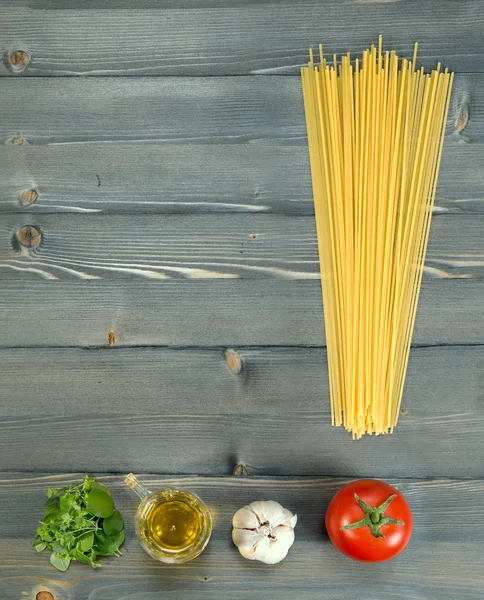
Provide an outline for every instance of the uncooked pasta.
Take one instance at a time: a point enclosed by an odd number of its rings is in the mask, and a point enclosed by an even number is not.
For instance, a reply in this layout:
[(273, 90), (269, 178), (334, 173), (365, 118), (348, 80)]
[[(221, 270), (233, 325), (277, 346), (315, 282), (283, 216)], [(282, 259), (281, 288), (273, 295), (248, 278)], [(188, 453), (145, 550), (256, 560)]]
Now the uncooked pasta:
[(416, 68), (417, 44), (411, 61), (399, 58), (394, 51), (383, 53), (381, 36), (377, 49), (374, 45), (353, 62), (349, 54), (327, 61), (320, 46), (318, 65), (311, 51), (308, 66), (301, 69), (321, 273), (333, 425), (343, 425), (357, 439), (365, 433), (378, 434), (392, 432), (398, 420), (424, 264), (453, 78), (453, 73), (441, 69), (440, 62), (430, 74)]

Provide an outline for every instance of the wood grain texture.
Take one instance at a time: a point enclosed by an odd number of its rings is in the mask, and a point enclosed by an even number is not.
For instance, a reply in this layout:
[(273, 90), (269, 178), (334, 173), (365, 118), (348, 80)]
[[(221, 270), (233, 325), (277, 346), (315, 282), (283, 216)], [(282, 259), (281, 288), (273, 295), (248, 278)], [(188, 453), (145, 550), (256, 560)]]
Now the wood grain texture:
[(150, 471), (157, 467), (167, 473), (230, 474), (235, 463), (244, 463), (252, 473), (277, 475), (408, 476), (484, 477), (484, 418), (481, 411), (484, 364), (484, 346), (416, 348), (411, 354), (400, 422), (394, 434), (354, 442), (344, 429), (331, 427), (325, 354), (319, 349), (238, 349), (244, 360), (244, 374), (236, 376), (227, 368), (221, 351), (183, 351), (142, 349), (106, 350), (10, 350), (2, 352), (0, 448), (0, 469), (63, 471), (67, 470)]
[[(396, 2), (342, 2), (338, 0), (324, 0), (258, 2), (250, 1), (197, 3), (193, 0), (178, 3), (173, 0), (163, 3), (145, 0), (138, 5), (145, 10), (119, 10), (133, 8), (126, 0), (90, 3), (78, 10), (64, 0), (24, 0), (2, 9), (0, 45), (5, 50), (25, 48), (32, 54), (32, 62), (24, 73), (34, 75), (117, 75), (226, 75), (254, 73), (295, 73), (307, 59), (307, 48), (322, 42), (329, 53), (361, 50), (376, 40), (382, 31), (388, 46), (410, 56), (413, 41), (421, 41), (420, 58), (425, 67), (435, 66), (437, 59), (456, 71), (478, 71), (482, 69), (483, 51), (482, 38), (483, 0), (441, 2), (437, 0)], [(6, 66), (2, 65), (1, 75), (11, 74)]]
[[(483, 600), (484, 590), (482, 547), (484, 502), (484, 419), (482, 415), (484, 359), (484, 273), (482, 165), (484, 158), (483, 0), (300, 0), (139, 0), (88, 0), (76, 6), (68, 0), (14, 0), (1, 7), (0, 27), (2, 116), (0, 130), (0, 470), (0, 574), (0, 600), (34, 599), (38, 591), (51, 590), (56, 600), (300, 600), (381, 600)], [(307, 49), (322, 41), (329, 52), (361, 51), (382, 32), (387, 45), (407, 56), (418, 39), (421, 63), (429, 69), (439, 60), (458, 73), (453, 94), (433, 228), (400, 421), (394, 435), (352, 442), (346, 431), (330, 427), (328, 382), (305, 123), (298, 69), (307, 59)], [(127, 543), (121, 560), (106, 560), (99, 572), (77, 565), (62, 575), (50, 567), (47, 554), (37, 554), (30, 548), (46, 488), (71, 482), (79, 476), (65, 471), (102, 472), (127, 520)], [(414, 511), (415, 531), (408, 552), (386, 565), (359, 565), (339, 556), (323, 533), (323, 514), (344, 476), (401, 477), (390, 481), (406, 494)], [(130, 471), (173, 474), (174, 478), (146, 475), (148, 487), (187, 487), (200, 494), (213, 510), (215, 526), (212, 544), (197, 561), (176, 569), (150, 561), (135, 541), (130, 518), (137, 501), (116, 474)], [(298, 513), (297, 542), (286, 561), (275, 569), (243, 560), (230, 542), (230, 518), (239, 506), (261, 497), (273, 498)], [(29, 250), (19, 245), (14, 233), (25, 224), (39, 227), (41, 245)], [(239, 462), (253, 475), (272, 475), (272, 479), (226, 477)], [(9, 66), (8, 53), (20, 50), (24, 67), (16, 71)], [(231, 370), (224, 352), (231, 347), (242, 368)], [(464, 507), (463, 523), (454, 526)]]
[[(12, 518), (3, 523), (0, 532), (0, 569), (2, 600), (17, 600), (22, 597), (33, 598), (41, 590), (49, 591), (59, 600), (159, 600), (168, 597), (178, 600), (250, 600), (256, 597), (287, 600), (321, 600), (322, 589), (326, 600), (390, 598), (394, 600), (481, 600), (484, 590), (484, 561), (480, 548), (484, 531), (482, 524), (465, 520), (460, 528), (454, 528), (455, 507), (466, 505), (472, 515), (481, 516), (484, 509), (484, 482), (480, 480), (459, 481), (448, 479), (427, 481), (390, 479), (389, 483), (397, 487), (408, 499), (414, 515), (414, 532), (407, 550), (390, 562), (381, 564), (363, 564), (350, 561), (335, 550), (324, 532), (323, 517), (331, 498), (348, 480), (324, 478), (205, 478), (193, 477), (161, 478), (156, 475), (147, 475), (142, 478), (151, 489), (178, 487), (192, 489), (207, 502), (214, 516), (214, 530), (210, 544), (199, 558), (188, 564), (174, 567), (154, 562), (137, 544), (129, 516), (135, 512), (137, 500), (124, 485), (120, 475), (99, 476), (100, 480), (111, 487), (116, 503), (126, 518), (126, 541), (121, 559), (103, 559), (101, 568), (95, 571), (86, 566), (73, 564), (66, 573), (58, 573), (49, 565), (47, 553), (37, 554), (30, 545), (38, 520), (43, 514), (43, 495), (47, 487), (66, 485), (79, 478), (80, 474), (61, 475), (6, 473), (0, 475), (0, 502)], [(230, 538), (232, 514), (242, 506), (261, 497), (274, 499), (298, 514), (295, 542), (286, 559), (276, 567), (245, 560), (239, 555)]]
[[(19, 145), (0, 146), (0, 164), (3, 170), (0, 185), (0, 213), (54, 213), (59, 212), (82, 213), (200, 213), (215, 212), (276, 213), (296, 215), (312, 215), (314, 211), (307, 148), (303, 146), (286, 146), (275, 141), (271, 146), (255, 144), (223, 144), (217, 145), (182, 143), (174, 145), (150, 144), (77, 144), (51, 146)], [(481, 166), (484, 162), (484, 144), (460, 143), (449, 137), (445, 145), (434, 212), (484, 212), (484, 199)], [(36, 194), (35, 199), (28, 195), (32, 191)]]
[[(0, 345), (5, 347), (28, 346), (107, 346), (110, 330), (115, 332), (117, 345), (212, 346), (223, 347), (241, 345), (324, 346), (324, 332), (320, 282), (315, 280), (213, 280), (207, 281), (124, 279), (79, 281), (60, 281), (48, 282), (34, 279), (28, 271), (22, 280), (3, 282), (0, 288)], [(418, 345), (459, 344), (484, 343), (484, 318), (482, 308), (484, 280), (429, 279), (423, 282), (413, 342)]]
[[(10, 215), (3, 219), (0, 243), (0, 268), (6, 272), (2, 276), (5, 280), (29, 278), (55, 280), (87, 280), (123, 277), (158, 279), (184, 278), (189, 279), (260, 278), (319, 279), (319, 265), (314, 217), (274, 215), (218, 214), (196, 215), (122, 215), (44, 214), (33, 217), (29, 215)], [(458, 214), (437, 214), (433, 220), (424, 276), (443, 278), (484, 278), (484, 246), (483, 239), (484, 215)], [(20, 247), (15, 234), (25, 225), (33, 225), (41, 234), (40, 246), (29, 249)]]
[[(18, 150), (19, 140), (32, 145), (113, 142), (160, 143), (237, 144), (266, 145), (277, 139), (280, 144), (299, 144), (307, 148), (307, 140), (300, 77), (267, 77), (157, 78), (63, 78), (4, 79), (2, 83), (2, 120), (0, 126), (0, 142), (6, 142), (12, 150)], [(484, 74), (456, 74), (449, 120), (449, 143), (482, 143), (484, 139)], [(468, 119), (461, 119), (463, 109), (468, 111)]]

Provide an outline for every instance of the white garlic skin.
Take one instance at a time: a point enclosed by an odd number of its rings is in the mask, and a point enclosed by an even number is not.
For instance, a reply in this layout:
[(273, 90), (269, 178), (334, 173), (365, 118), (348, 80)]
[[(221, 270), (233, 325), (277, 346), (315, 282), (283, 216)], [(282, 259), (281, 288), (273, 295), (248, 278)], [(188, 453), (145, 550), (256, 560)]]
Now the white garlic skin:
[(257, 560), (269, 564), (276, 564), (285, 558), (295, 539), (294, 530), (297, 520), (297, 516), (281, 506), (277, 501), (256, 501), (242, 508), (235, 513), (232, 522), (233, 527), (232, 536), (233, 542), (238, 548), (241, 555), (250, 560)]

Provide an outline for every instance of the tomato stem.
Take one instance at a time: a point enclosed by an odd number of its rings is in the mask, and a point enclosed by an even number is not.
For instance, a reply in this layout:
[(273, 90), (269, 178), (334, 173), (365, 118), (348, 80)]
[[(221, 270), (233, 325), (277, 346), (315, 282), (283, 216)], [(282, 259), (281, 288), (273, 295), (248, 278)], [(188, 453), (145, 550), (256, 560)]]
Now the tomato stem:
[(368, 526), (373, 537), (378, 538), (384, 538), (384, 536), (380, 530), (382, 526), (392, 524), (402, 526), (405, 524), (404, 522), (387, 516), (384, 513), (392, 501), (396, 498), (396, 494), (391, 495), (387, 500), (377, 507), (372, 507), (365, 502), (355, 493), (354, 496), (358, 504), (363, 510), (365, 514), (364, 518), (354, 523), (343, 526), (340, 530), (351, 530)]

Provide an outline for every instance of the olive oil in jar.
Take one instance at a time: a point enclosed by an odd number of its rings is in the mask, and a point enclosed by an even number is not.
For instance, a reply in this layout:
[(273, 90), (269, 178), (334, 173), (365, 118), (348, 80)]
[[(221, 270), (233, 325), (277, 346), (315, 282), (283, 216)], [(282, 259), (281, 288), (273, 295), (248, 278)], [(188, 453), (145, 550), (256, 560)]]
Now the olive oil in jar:
[(169, 562), (182, 562), (192, 559), (202, 551), (208, 541), (207, 532), (211, 530), (211, 519), (207, 509), (195, 495), (181, 490), (167, 490), (151, 497), (140, 515), (139, 525), (141, 538), (149, 549), (151, 554), (162, 560)]
[(173, 551), (180, 552), (190, 547), (199, 534), (201, 527), (201, 514), (183, 498), (163, 499), (151, 505), (147, 511), (144, 518), (144, 535), (156, 545), (167, 551)]
[(134, 518), (135, 531), (140, 544), (149, 555), (156, 560), (172, 564), (182, 563), (195, 559), (204, 549), (210, 540), (212, 529), (212, 519), (210, 511), (198, 496), (190, 492), (177, 489), (169, 489), (159, 492), (152, 492), (145, 488), (131, 472), (125, 479), (125, 483), (136, 493), (141, 500)]

